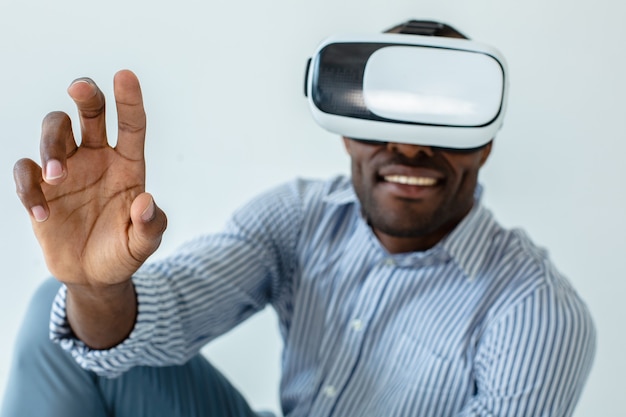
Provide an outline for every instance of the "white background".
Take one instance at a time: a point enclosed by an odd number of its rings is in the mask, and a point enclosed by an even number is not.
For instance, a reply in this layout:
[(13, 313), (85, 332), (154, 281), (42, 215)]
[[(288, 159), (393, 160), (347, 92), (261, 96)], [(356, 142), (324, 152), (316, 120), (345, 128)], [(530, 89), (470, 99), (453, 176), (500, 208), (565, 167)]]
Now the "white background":
[[(0, 0), (0, 258), (3, 272), (0, 281), (0, 392), (4, 391), (15, 336), (29, 296), (47, 273), (25, 211), (15, 196), (11, 169), (16, 160), (25, 156), (38, 160), (39, 122), (49, 110), (64, 110), (76, 116), (64, 89), (78, 76), (92, 76), (110, 97), (114, 72), (122, 68), (134, 69), (142, 82), (149, 120), (147, 151), (149, 189), (169, 215), (170, 225), (157, 258), (197, 233), (218, 230), (232, 210), (260, 191), (296, 176), (323, 177), (348, 171), (348, 162), (339, 139), (321, 130), (311, 119), (302, 92), (305, 61), (323, 37), (340, 32), (378, 32), (409, 18), (433, 18), (448, 22), (475, 40), (497, 46), (508, 59), (511, 83), (508, 113), (491, 158), (482, 173), (486, 203), (504, 225), (525, 228), (538, 243), (548, 248), (553, 258), (588, 303), (599, 331), (598, 350), (593, 370), (575, 416), (626, 416), (626, 335), (626, 272), (625, 157), (626, 37), (626, 6), (618, 1), (508, 0), (339, 0), (158, 1)], [(280, 345), (273, 313), (267, 310), (206, 349), (215, 364), (226, 372), (256, 407), (276, 410)], [(114, 118), (108, 122), (114, 139)]]

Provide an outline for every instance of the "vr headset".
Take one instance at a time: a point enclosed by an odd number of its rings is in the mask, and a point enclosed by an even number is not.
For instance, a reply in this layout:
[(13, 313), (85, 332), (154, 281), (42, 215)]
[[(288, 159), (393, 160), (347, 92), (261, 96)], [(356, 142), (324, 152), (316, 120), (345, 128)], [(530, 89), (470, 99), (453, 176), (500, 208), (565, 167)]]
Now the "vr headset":
[(352, 139), (413, 144), (462, 150), (481, 147), (491, 141), (502, 125), (508, 91), (505, 59), (497, 50), (489, 46), (465, 39), (409, 34), (384, 33), (371, 35), (344, 35), (332, 37), (321, 43), (308, 63), (305, 79), (305, 91), (313, 117), (319, 125), (329, 131)]

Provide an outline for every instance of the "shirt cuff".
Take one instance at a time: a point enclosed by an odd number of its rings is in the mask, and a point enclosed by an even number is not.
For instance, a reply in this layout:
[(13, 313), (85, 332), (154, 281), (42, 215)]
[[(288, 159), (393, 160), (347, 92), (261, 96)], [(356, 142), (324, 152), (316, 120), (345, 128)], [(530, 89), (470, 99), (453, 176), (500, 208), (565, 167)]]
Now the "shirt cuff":
[[(50, 329), (50, 338), (65, 350), (71, 353), (79, 365), (85, 369), (107, 377), (115, 377), (137, 365), (162, 365), (164, 361), (171, 362), (180, 362), (179, 356), (182, 352), (170, 351), (171, 357), (167, 360), (161, 357), (156, 357), (151, 352), (160, 351), (159, 346), (152, 346), (154, 340), (163, 340), (163, 335), (180, 333), (180, 327), (171, 322), (172, 310), (167, 314), (169, 321), (164, 317), (158, 306), (171, 305), (172, 292), (167, 290), (165, 281), (157, 277), (145, 275), (138, 275), (133, 277), (133, 281), (138, 302), (138, 310), (136, 323), (130, 335), (124, 341), (112, 348), (104, 350), (91, 349), (74, 335), (68, 323), (66, 312), (66, 304), (67, 288), (64, 284), (59, 290), (54, 300), (51, 312)], [(162, 325), (163, 321), (167, 322), (167, 326)]]

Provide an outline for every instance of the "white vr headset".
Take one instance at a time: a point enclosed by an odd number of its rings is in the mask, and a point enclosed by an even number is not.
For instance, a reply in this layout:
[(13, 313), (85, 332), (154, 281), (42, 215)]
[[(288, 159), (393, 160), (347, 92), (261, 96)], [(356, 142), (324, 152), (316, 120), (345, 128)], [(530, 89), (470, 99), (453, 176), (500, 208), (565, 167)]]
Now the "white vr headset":
[(306, 73), (305, 90), (313, 116), (317, 123), (328, 131), (354, 139), (404, 143), (458, 149), (471, 149), (483, 146), (492, 140), (502, 125), (508, 91), (505, 59), (496, 49), (470, 40), (446, 37), (383, 33), (371, 35), (348, 35), (331, 37), (323, 42), (309, 61)]

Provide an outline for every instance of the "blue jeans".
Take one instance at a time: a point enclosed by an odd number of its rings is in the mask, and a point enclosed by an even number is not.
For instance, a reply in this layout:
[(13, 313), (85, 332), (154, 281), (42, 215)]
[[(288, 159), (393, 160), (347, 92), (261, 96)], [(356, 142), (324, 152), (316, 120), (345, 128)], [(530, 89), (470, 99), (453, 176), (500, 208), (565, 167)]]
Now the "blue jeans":
[(144, 416), (157, 417), (258, 417), (271, 414), (258, 414), (253, 411), (239, 392), (200, 353), (182, 366), (154, 367), (137, 367), (114, 379), (100, 377), (79, 367), (70, 355), (49, 339), (48, 325), (52, 301), (60, 285), (56, 280), (49, 279), (39, 288), (32, 299), (16, 342), (13, 362), (0, 413), (0, 417), (140, 417)]

